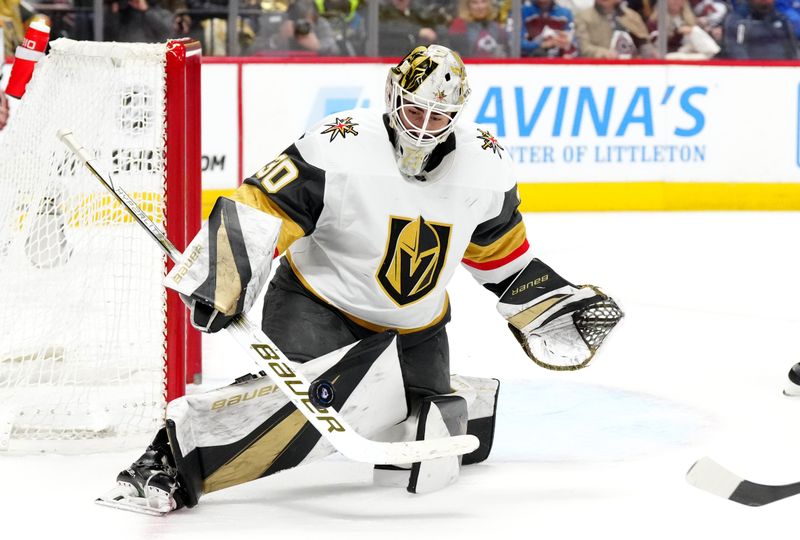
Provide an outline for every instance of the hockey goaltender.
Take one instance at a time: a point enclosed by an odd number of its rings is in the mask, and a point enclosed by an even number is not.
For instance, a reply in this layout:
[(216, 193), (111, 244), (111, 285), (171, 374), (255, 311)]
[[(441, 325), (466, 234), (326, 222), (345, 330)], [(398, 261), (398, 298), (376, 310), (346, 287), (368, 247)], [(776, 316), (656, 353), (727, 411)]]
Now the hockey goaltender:
[[(571, 284), (533, 256), (528, 243), (510, 157), (493, 134), (459, 119), (470, 94), (465, 67), (458, 54), (442, 46), (432, 45), (413, 49), (387, 76), (384, 114), (360, 108), (331, 115), (287, 147), (284, 152), (248, 178), (230, 198), (220, 198), (184, 258), (166, 278), (166, 285), (180, 293), (191, 309), (193, 325), (206, 332), (218, 332), (251, 307), (270, 273), (274, 255), (284, 254), (265, 295), (262, 328), (291, 362), (282, 368), (325, 383), (316, 387), (315, 404), (320, 412), (331, 406), (362, 436), (381, 441), (411, 441), (465, 434), (476, 435), (481, 445), (463, 456), (375, 466), (375, 482), (405, 487), (414, 494), (439, 489), (457, 480), (460, 467), (487, 459), (491, 449), (499, 381), (450, 375), (447, 327), (451, 310), (445, 287), (460, 264), (500, 300), (496, 307), (529, 357), (540, 366), (560, 371), (584, 368), (623, 314), (614, 301), (594, 286)], [(221, 389), (176, 399), (168, 404), (166, 422), (142, 456), (117, 476), (117, 487), (98, 501), (112, 506), (158, 514), (196, 505), (202, 495), (256, 479), (324, 457), (333, 451), (324, 429), (315, 429), (269, 378), (253, 374)]]

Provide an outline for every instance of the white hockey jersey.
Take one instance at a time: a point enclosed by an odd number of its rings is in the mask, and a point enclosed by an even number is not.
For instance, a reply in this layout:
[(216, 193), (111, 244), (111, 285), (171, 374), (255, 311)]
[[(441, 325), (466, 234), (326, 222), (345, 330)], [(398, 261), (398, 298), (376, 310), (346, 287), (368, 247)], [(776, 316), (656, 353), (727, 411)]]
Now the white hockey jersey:
[(284, 222), (277, 251), (285, 252), (295, 274), (309, 291), (363, 326), (376, 330), (395, 328), (404, 333), (420, 330), (440, 322), (450, 308), (445, 288), (459, 264), (463, 264), (482, 285), (499, 284), (517, 274), (531, 259), (522, 218), (518, 211), (519, 199), (510, 159), (495, 137), (473, 124), (458, 125), (455, 132), (432, 155), (421, 180), (403, 178), (396, 167), (392, 134), (382, 115), (364, 109), (342, 112), (328, 117), (243, 183), (232, 198), (280, 217)]

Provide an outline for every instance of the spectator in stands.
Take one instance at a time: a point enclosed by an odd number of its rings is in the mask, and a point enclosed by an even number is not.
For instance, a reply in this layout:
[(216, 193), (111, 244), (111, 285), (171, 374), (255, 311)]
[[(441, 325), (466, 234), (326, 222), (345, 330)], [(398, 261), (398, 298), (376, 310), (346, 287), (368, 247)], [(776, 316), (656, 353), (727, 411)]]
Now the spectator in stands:
[(577, 49), (575, 39), (573, 16), (570, 10), (558, 5), (552, 0), (526, 0), (522, 7), (521, 51), (523, 56), (543, 57), (558, 57), (571, 58), (577, 56)]
[(777, 11), (785, 16), (791, 23), (796, 38), (800, 38), (800, 0), (775, 0), (775, 7)]
[[(228, 27), (227, 29), (228, 0), (165, 0), (170, 3), (170, 7), (175, 15), (174, 21), (175, 33), (177, 37), (189, 37), (200, 41), (204, 55), (211, 56), (221, 56), (231, 54), (227, 49)], [(258, 14), (240, 15), (236, 30), (238, 44), (241, 50), (245, 51), (253, 45), (259, 18)], [(276, 2), (268, 0), (261, 1), (255, 0), (239, 0), (239, 6), (242, 11), (247, 10), (252, 11), (256, 8), (267, 10), (271, 4), (281, 3), (286, 4), (280, 0)]]
[(729, 10), (727, 2), (716, 0), (690, 0), (690, 4), (696, 17), (696, 21), (698, 26), (710, 35), (719, 43), (722, 38), (722, 23)]
[(593, 58), (623, 59), (635, 57), (653, 58), (658, 55), (650, 40), (649, 32), (642, 18), (634, 11), (621, 4), (619, 0), (595, 0), (594, 7), (575, 13), (575, 28), (580, 55)]
[[(51, 41), (61, 37), (65, 37), (76, 40), (94, 40), (94, 30), (93, 26), (94, 16), (93, 10), (94, 6), (94, 0), (56, 0), (56, 5), (75, 9), (71, 12), (67, 11), (52, 14)], [(109, 3), (104, 1), (103, 8), (104, 35), (108, 40), (109, 34), (109, 21), (112, 17)]]
[[(697, 20), (692, 9), (686, 0), (666, 0), (668, 20), (667, 25), (667, 51), (666, 58), (679, 59), (707, 59), (713, 57), (720, 51), (720, 47), (712, 37), (697, 25)], [(657, 9), (652, 12), (648, 21), (648, 28), (651, 33), (651, 39), (655, 40), (658, 34), (658, 17), (659, 13)]]
[(504, 24), (508, 22), (511, 11), (512, 5), (512, 0), (491, 0), (496, 9), (497, 13), (497, 21), (502, 24)]
[(722, 56), (734, 59), (798, 59), (797, 42), (792, 27), (788, 19), (775, 9), (775, 0), (749, 0), (747, 13), (743, 15), (738, 10), (734, 9), (725, 20), (723, 26), (723, 39)]
[[(689, 0), (689, 4), (696, 18), (696, 24), (703, 30), (711, 35), (718, 43), (721, 39), (721, 24), (728, 10), (727, 0)], [(646, 23), (650, 26), (649, 22), (654, 17), (658, 17), (657, 0), (626, 0), (625, 5), (639, 14)], [(735, 2), (740, 0), (731, 0)]]
[(421, 19), (422, 23), (440, 32), (440, 35), (444, 35), (447, 28), (458, 14), (461, 0), (420, 0), (416, 5), (416, 10)]
[(109, 21), (109, 34), (105, 39), (123, 42), (142, 42), (151, 43), (162, 42), (170, 38), (173, 33), (173, 14), (160, 6), (160, 0), (122, 0), (113, 2), (110, 6), (111, 14)]
[(505, 57), (508, 53), (508, 41), (507, 34), (504, 28), (497, 20), (497, 10), (491, 0), (462, 0), (459, 15), (452, 22), (449, 28), (449, 38), (451, 47), (460, 53), (462, 57), (484, 58), (499, 57)]
[(648, 21), (653, 13), (657, 8), (655, 7), (657, 0), (625, 0), (625, 5), (640, 15), (643, 21)]
[(289, 7), (286, 13), (286, 18), (281, 25), (279, 32), (270, 39), (270, 45), (273, 50), (290, 51), (298, 51), (323, 55), (338, 55), (340, 52), (331, 27), (327, 20), (320, 17), (316, 7), (308, 0), (295, 0)]
[[(256, 16), (251, 18), (251, 24), (253, 31), (253, 40), (242, 48), (242, 55), (257, 55), (272, 54), (269, 52), (277, 49), (278, 40), (284, 40), (278, 37), (281, 33), (281, 28), (287, 19), (287, 11), (291, 2), (288, 0), (262, 0), (259, 5), (261, 12)], [(284, 46), (288, 45), (284, 42)]]
[[(590, 8), (594, 5), (594, 0), (557, 0), (556, 3), (558, 5), (569, 10), (573, 15), (579, 11)], [(511, 0), (503, 0), (510, 3)], [(521, 0), (523, 4), (527, 0)]]
[(55, 10), (50, 13), (51, 26), (50, 41), (63, 37), (74, 39), (91, 39), (91, 36), (85, 35), (78, 38), (76, 26), (77, 21), (76, 14), (72, 9), (74, 8), (72, 0), (52, 0), (47, 7)]
[(4, 38), (4, 42), (0, 44), (0, 53), (4, 52), (4, 56), (13, 56), (15, 52), (16, 47), (22, 43), (27, 26), (34, 20), (38, 20), (44, 23), (48, 26), (52, 27), (51, 20), (46, 15), (36, 12), (31, 4), (17, 0), (0, 0), (0, 27), (2, 27), (2, 34)]
[(173, 12), (174, 16), (173, 23), (174, 32), (176, 37), (189, 37), (192, 27), (192, 18), (188, 11), (188, 8), (185, 2), (181, 1), (182, 2), (172, 2), (168, 5), (168, 9)]
[(365, 18), (359, 10), (360, 4), (359, 0), (316, 0), (315, 4), (320, 16), (327, 20), (333, 31), (334, 37), (341, 54), (347, 56), (364, 55), (367, 35), (365, 22)]
[(4, 42), (3, 47), (6, 55), (10, 56), (13, 55), (16, 48), (21, 42), (23, 37), (24, 31), (22, 15), (20, 9), (20, 0), (0, 0), (0, 23), (2, 23)]
[(419, 45), (430, 45), (437, 41), (438, 35), (435, 29), (427, 25), (422, 15), (412, 4), (412, 0), (390, 0), (390, 3), (382, 5), (380, 9), (379, 36), (379, 55), (384, 56), (399, 56)]

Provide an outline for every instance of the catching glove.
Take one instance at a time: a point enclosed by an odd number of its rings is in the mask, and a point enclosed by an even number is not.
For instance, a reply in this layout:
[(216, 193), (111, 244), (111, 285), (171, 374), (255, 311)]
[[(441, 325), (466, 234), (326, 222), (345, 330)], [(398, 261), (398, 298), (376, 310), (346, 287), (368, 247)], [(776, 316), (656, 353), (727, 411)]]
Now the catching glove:
[(510, 329), (530, 358), (538, 365), (552, 370), (577, 370), (587, 365), (610, 332), (624, 315), (616, 302), (596, 287), (591, 285), (575, 286), (565, 280), (538, 259), (533, 259), (526, 268), (522, 270), (501, 297), (497, 305), (498, 310), (508, 322)]

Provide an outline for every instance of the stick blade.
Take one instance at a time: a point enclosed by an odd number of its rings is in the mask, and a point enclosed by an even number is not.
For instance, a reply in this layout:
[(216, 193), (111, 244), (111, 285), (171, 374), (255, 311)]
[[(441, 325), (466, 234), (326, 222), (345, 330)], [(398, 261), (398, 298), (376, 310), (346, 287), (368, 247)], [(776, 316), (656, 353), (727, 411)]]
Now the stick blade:
[(394, 465), (410, 463), (426, 460), (467, 454), (477, 449), (479, 445), (479, 439), (473, 435), (458, 435), (448, 437), (415, 441), (386, 443), (363, 439), (359, 436), (337, 438), (334, 447), (346, 457), (354, 461), (364, 462), (379, 465)]
[(700, 489), (741, 504), (753, 507), (759, 507), (800, 493), (800, 482), (783, 485), (769, 485), (756, 483), (743, 479), (720, 465), (708, 457), (704, 457), (696, 462), (689, 470), (686, 477), (688, 483)]
[(724, 498), (730, 498), (744, 480), (708, 457), (703, 457), (693, 464), (686, 474), (686, 479), (689, 484), (697, 488)]
[(745, 480), (740, 485), (735, 492), (731, 495), (730, 499), (736, 502), (746, 505), (756, 507), (765, 505), (800, 493), (800, 482), (786, 485), (769, 485), (759, 484)]

